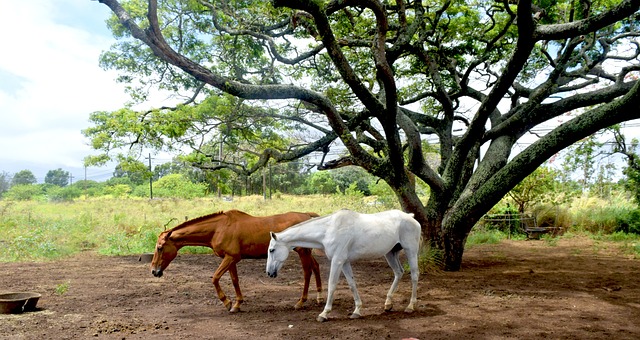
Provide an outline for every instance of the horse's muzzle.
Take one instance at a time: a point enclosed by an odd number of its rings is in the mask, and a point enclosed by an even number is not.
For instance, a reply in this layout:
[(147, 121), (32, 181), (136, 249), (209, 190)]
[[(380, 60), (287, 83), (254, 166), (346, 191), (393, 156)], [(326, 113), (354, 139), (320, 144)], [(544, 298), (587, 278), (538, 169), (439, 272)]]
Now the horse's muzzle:
[(161, 277), (163, 274), (163, 273), (162, 269), (152, 269), (152, 271), (151, 271), (153, 275), (153, 276), (157, 277)]
[(277, 276), (277, 271), (272, 271), (274, 272), (267, 272), (268, 276), (272, 278), (276, 278)]

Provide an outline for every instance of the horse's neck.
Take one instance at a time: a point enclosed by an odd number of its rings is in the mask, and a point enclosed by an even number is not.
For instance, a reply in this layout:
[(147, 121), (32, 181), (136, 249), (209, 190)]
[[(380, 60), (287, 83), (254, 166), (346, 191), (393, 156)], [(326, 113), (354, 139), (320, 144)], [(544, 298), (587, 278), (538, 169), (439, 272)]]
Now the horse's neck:
[(171, 238), (179, 247), (188, 246), (204, 246), (211, 247), (211, 241), (213, 237), (215, 230), (212, 228), (207, 228), (202, 225), (198, 224), (194, 224), (180, 228), (172, 233)]
[(320, 221), (314, 220), (306, 222), (302, 225), (286, 229), (281, 234), (282, 240), (291, 246), (296, 247), (312, 248), (317, 249), (324, 249), (323, 241), (326, 229)]

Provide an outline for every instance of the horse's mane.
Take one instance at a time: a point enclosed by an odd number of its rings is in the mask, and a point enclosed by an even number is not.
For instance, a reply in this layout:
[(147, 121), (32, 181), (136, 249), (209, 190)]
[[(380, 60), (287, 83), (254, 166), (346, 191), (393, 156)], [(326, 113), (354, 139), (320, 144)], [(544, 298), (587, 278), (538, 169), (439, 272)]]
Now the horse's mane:
[[(336, 212), (333, 213), (328, 215), (322, 216), (313, 217), (309, 219), (298, 223), (288, 228), (287, 229), (300, 227), (314, 221), (319, 221), (317, 220), (328, 218), (334, 215)], [(348, 210), (346, 209), (341, 209), (344, 210)]]
[(174, 231), (181, 228), (200, 222), (204, 220), (212, 218), (226, 213), (225, 211), (218, 211), (218, 212), (202, 216), (189, 220), (186, 221), (167, 231)]

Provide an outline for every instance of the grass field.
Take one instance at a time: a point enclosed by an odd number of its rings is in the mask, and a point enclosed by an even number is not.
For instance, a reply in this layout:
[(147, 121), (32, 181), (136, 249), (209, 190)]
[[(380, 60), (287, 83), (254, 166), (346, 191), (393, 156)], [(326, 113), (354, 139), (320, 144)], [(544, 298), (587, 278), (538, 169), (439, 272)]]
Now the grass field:
[[(342, 195), (323, 196), (319, 195), (300, 196), (274, 195), (272, 199), (266, 200), (261, 196), (236, 197), (232, 199), (207, 198), (195, 199), (158, 199), (154, 200), (129, 198), (123, 199), (108, 198), (82, 199), (73, 202), (59, 203), (36, 201), (0, 201), (0, 262), (58, 259), (81, 251), (90, 250), (105, 255), (122, 255), (139, 254), (152, 251), (159, 233), (167, 228), (171, 228), (186, 220), (224, 210), (237, 209), (258, 216), (270, 215), (289, 211), (312, 212), (324, 215), (346, 208), (365, 213), (369, 213), (398, 208), (398, 204), (388, 203), (384, 204), (365, 197)], [(640, 259), (640, 239), (637, 234), (605, 233), (585, 230), (584, 223), (575, 225), (571, 231), (588, 234), (595, 240), (605, 240), (615, 242), (629, 254)], [(497, 230), (485, 230), (473, 230), (467, 241), (467, 248), (476, 244), (497, 243), (510, 236)], [(207, 247), (187, 247), (181, 252), (211, 252)], [(545, 238), (546, 243), (552, 247), (556, 241), (552, 238)], [(606, 214), (594, 212), (600, 217)]]
[[(106, 255), (116, 255), (137, 254), (152, 251), (159, 233), (165, 229), (173, 227), (185, 220), (225, 210), (236, 209), (258, 216), (275, 214), (290, 211), (315, 212), (321, 215), (326, 215), (342, 208), (347, 208), (363, 212), (375, 212), (398, 207), (370, 204), (364, 199), (341, 195), (325, 196), (296, 196), (278, 195), (267, 201), (261, 196), (236, 197), (232, 200), (215, 198), (197, 199), (163, 199), (159, 200), (137, 199), (115, 199), (101, 198), (62, 203), (57, 203), (30, 201), (0, 201), (0, 246), (5, 249), (0, 253), (0, 261), (56, 259), (84, 250), (93, 250)], [(189, 248), (184, 251), (198, 252), (210, 250), (206, 248)]]

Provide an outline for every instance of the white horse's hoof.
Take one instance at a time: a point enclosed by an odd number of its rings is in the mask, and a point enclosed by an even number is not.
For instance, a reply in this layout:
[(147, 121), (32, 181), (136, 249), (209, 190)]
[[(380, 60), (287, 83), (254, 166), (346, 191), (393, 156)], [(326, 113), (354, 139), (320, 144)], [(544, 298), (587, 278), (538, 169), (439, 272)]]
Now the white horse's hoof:
[(392, 310), (393, 306), (391, 305), (385, 305), (384, 310), (386, 312), (390, 312)]
[(407, 308), (403, 311), (406, 313), (413, 313), (414, 311), (414, 309), (412, 308)]
[(317, 319), (318, 322), (325, 322), (329, 320), (327, 318), (322, 316), (318, 316)]
[(357, 319), (361, 317), (361, 315), (359, 314), (351, 314), (350, 318), (353, 319)]

